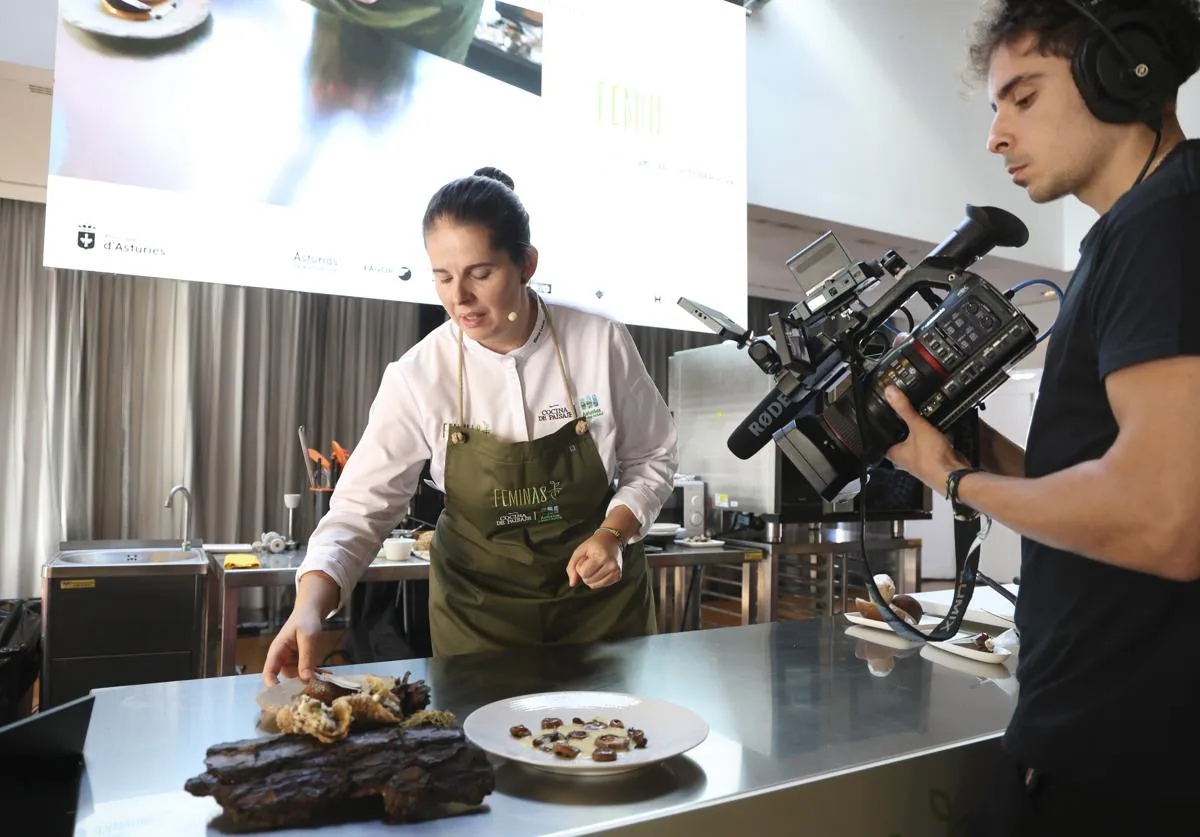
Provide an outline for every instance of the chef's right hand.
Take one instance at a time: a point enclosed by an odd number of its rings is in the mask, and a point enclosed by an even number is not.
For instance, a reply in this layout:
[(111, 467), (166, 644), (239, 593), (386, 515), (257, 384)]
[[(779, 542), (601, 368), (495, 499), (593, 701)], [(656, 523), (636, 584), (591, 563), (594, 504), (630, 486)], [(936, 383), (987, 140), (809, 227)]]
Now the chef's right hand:
[[(299, 592), (291, 614), (271, 644), (264, 665), (262, 676), (265, 684), (269, 686), (278, 682), (278, 675), (293, 678), (299, 676), (305, 683), (310, 680), (316, 667), (316, 639), (321, 630), (324, 614), (329, 612), (336, 603), (339, 592), (336, 582), (321, 572), (310, 572), (302, 577)], [(335, 604), (328, 604), (331, 598)]]

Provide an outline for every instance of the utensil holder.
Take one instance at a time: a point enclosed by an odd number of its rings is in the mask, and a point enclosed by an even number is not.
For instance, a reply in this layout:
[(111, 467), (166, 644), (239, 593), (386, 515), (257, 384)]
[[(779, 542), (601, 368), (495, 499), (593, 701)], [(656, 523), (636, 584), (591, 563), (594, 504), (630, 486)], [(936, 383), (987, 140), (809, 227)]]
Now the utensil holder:
[(320, 488), (309, 488), (308, 491), (312, 494), (313, 500), (314, 517), (313, 524), (313, 532), (315, 530), (320, 521), (329, 510), (330, 506), (330, 500), (332, 493), (332, 489)]

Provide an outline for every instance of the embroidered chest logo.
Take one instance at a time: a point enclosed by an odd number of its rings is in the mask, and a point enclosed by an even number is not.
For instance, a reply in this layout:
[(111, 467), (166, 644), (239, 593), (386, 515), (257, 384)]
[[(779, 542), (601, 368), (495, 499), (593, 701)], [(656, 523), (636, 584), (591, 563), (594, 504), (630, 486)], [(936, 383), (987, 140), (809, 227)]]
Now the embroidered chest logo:
[[(470, 424), (467, 429), (473, 431), (491, 435), (493, 431), (490, 425), (486, 423), (480, 424)], [(448, 439), (451, 427), (455, 426), (458, 422), (443, 422), (441, 429), (441, 436), (443, 440)]]
[(591, 419), (603, 415), (603, 411), (600, 406), (600, 402), (597, 395), (594, 394), (582, 397), (579, 404), (583, 418)]
[(540, 411), (536, 421), (540, 423), (544, 422), (562, 420), (571, 418), (571, 411), (567, 407), (559, 405), (554, 405)]

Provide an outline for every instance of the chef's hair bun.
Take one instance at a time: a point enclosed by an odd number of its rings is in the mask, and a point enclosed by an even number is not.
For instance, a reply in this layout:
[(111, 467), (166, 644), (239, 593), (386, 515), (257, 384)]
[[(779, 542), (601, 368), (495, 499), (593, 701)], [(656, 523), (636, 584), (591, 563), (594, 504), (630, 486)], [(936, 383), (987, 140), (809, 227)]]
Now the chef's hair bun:
[(514, 181), (500, 169), (493, 167), (484, 167), (476, 170), (472, 176), (463, 176), (443, 186), (431, 197), (421, 226), (426, 236), (440, 220), (448, 220), (458, 224), (480, 226), (489, 231), (492, 249), (507, 252), (514, 264), (524, 267), (528, 261), (532, 247), (529, 216), (514, 189)]
[(511, 177), (498, 168), (492, 167), (481, 167), (474, 172), (474, 175), (495, 180), (503, 184), (508, 188), (515, 191), (515, 184)]

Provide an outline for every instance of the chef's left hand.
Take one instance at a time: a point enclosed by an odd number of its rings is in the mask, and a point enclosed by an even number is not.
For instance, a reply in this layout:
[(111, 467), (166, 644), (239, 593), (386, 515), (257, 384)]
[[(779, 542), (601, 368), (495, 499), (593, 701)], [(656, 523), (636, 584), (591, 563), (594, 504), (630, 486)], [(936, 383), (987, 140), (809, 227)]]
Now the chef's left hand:
[(582, 543), (575, 551), (568, 562), (567, 571), (570, 586), (574, 587), (580, 580), (590, 588), (595, 589), (609, 586), (619, 581), (622, 574), (622, 559), (620, 549), (616, 539), (606, 533), (597, 533)]
[(956, 469), (967, 467), (969, 463), (954, 450), (946, 436), (933, 425), (917, 413), (903, 392), (892, 385), (885, 390), (885, 397), (892, 408), (908, 427), (908, 438), (888, 449), (887, 456), (897, 467), (908, 472), (940, 495), (944, 491), (949, 474)]

